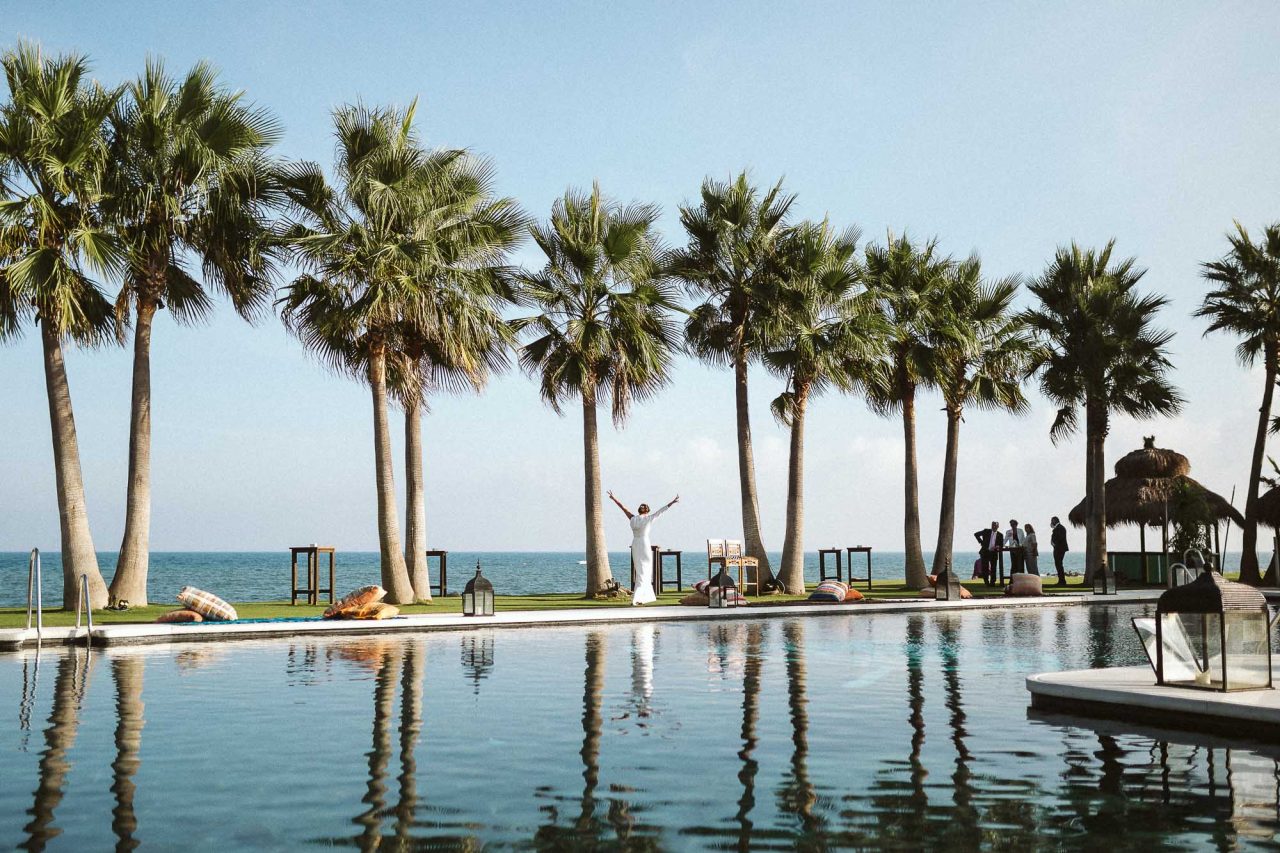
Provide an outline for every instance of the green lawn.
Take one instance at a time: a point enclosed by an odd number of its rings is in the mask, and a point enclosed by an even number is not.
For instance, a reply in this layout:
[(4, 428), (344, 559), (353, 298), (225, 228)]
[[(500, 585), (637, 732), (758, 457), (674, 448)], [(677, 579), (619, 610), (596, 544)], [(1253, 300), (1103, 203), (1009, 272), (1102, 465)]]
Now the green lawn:
[[(574, 592), (521, 596), (497, 596), (496, 607), (499, 611), (528, 610), (533, 611), (588, 607), (593, 608), (627, 607), (631, 603), (626, 599), (603, 601), (586, 600)], [(292, 605), (288, 602), (234, 602), (240, 618), (271, 618), (321, 615), (325, 606)], [(179, 607), (177, 601), (132, 609), (126, 612), (94, 611), (95, 624), (151, 622), (161, 614)], [(436, 613), (448, 614), (461, 612), (461, 598), (453, 595), (430, 604), (405, 606), (400, 611), (406, 614)], [(860, 590), (871, 599), (916, 598), (916, 592), (901, 584), (883, 583), (874, 586), (871, 592)], [(0, 628), (19, 628), (25, 626), (25, 608), (0, 608)], [(45, 624), (51, 626), (69, 626), (75, 623), (74, 613), (50, 609), (45, 612)], [(987, 587), (980, 582), (968, 582), (964, 584), (979, 598), (1001, 596), (1001, 587)], [(782, 603), (803, 600), (804, 596), (777, 595), (749, 599), (754, 603)], [(667, 591), (659, 597), (659, 604), (675, 605), (686, 592)], [(1066, 592), (1077, 593), (1087, 589), (1077, 583), (1071, 583)], [(1060, 594), (1062, 590), (1050, 586), (1047, 591), (1051, 594)]]

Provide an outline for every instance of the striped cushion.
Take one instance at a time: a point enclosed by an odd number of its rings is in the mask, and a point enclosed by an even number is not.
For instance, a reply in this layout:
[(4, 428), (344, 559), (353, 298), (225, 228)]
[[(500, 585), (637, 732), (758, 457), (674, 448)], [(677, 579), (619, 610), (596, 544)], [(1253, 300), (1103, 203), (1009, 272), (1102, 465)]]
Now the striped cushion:
[(234, 607), (224, 600), (214, 594), (189, 586), (184, 586), (177, 596), (177, 600), (184, 604), (189, 609), (201, 615), (204, 619), (214, 621), (230, 621), (238, 619), (238, 615)]
[(808, 600), (819, 601), (843, 602), (849, 590), (848, 585), (842, 582), (833, 580), (827, 580), (820, 583), (810, 595)]
[(323, 614), (323, 618), (343, 618), (366, 606), (379, 601), (386, 595), (385, 589), (375, 584), (356, 589), (328, 607)]

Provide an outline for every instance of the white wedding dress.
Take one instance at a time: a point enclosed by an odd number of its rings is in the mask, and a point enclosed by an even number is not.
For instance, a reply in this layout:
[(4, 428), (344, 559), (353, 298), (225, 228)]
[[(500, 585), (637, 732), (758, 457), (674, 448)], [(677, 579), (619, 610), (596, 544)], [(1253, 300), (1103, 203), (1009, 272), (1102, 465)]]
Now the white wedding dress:
[(636, 580), (632, 598), (633, 605), (645, 604), (655, 601), (657, 597), (653, 588), (653, 570), (650, 532), (653, 521), (670, 507), (664, 506), (656, 511), (645, 514), (636, 514), (631, 517), (630, 523), (633, 534), (631, 553), (635, 569)]

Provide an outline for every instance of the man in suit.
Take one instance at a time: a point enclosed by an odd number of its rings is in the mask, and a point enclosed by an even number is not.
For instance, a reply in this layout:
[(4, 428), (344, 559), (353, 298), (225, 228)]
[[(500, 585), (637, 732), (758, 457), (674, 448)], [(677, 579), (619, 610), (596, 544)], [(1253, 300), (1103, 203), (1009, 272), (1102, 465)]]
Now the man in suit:
[(1056, 571), (1058, 576), (1058, 586), (1066, 586), (1066, 580), (1063, 562), (1063, 557), (1069, 549), (1067, 541), (1065, 528), (1056, 516), (1051, 519), (1051, 543)]
[(977, 531), (974, 535), (980, 547), (979, 555), (982, 566), (982, 574), (987, 585), (992, 585), (995, 580), (995, 569), (997, 556), (1003, 546), (1004, 538), (998, 528), (998, 522), (992, 521), (990, 528)]
[(1024, 572), (1025, 552), (1023, 548), (1023, 534), (1016, 520), (1011, 518), (1009, 530), (1004, 533), (1005, 548), (1010, 552), (1011, 566), (1010, 574), (1014, 574)]

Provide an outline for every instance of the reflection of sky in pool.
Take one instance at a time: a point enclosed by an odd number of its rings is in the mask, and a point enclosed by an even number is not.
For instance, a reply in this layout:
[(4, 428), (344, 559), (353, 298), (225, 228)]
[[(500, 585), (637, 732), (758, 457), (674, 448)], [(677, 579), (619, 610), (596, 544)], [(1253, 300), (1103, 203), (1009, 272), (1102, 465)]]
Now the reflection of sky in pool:
[(0, 705), (9, 720), (0, 731), (0, 842), (89, 851), (113, 846), (285, 848), (317, 844), (443, 849), (514, 848), (730, 849), (867, 847), (1226, 847), (1270, 844), (1277, 829), (1277, 762), (1268, 748), (1125, 731), (1113, 724), (1029, 719), (1023, 679), (1031, 671), (1145, 661), (1128, 619), (1144, 608), (1049, 608), (958, 614), (856, 615), (803, 619), (489, 631), (359, 640), (321, 639), (42, 654), (36, 684), (34, 652), (0, 656)]

